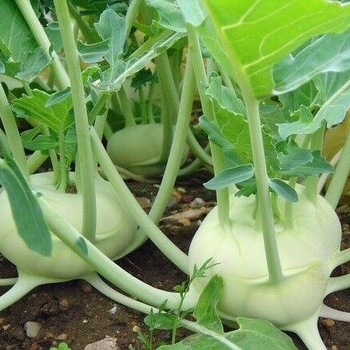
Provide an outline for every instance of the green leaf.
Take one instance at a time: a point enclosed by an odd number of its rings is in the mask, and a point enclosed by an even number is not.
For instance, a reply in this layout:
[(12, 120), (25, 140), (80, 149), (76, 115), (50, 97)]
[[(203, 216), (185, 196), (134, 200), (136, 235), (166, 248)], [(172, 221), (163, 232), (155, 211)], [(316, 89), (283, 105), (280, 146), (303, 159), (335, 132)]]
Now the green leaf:
[(51, 60), (47, 55), (42, 49), (38, 47), (34, 50), (30, 52), (23, 52), (22, 58), (20, 62), (19, 72), (16, 74), (16, 78), (28, 82), (30, 82), (34, 80), (42, 70), (50, 64)]
[(206, 91), (206, 94), (217, 101), (222, 109), (225, 109), (229, 111), (234, 115), (239, 116), (246, 116), (246, 110), (242, 100), (238, 98), (234, 90), (230, 89), (223, 85), (222, 86), (222, 81), (221, 77), (212, 77), (210, 80), (209, 85)]
[(301, 104), (300, 111), (300, 116), (299, 120), (295, 122), (278, 124), (278, 130), (281, 137), (284, 140), (291, 135), (302, 134), (309, 134), (315, 132), (321, 125), (320, 123), (316, 123), (313, 115), (309, 109), (302, 105)]
[(41, 209), (33, 193), (20, 170), (14, 161), (8, 155), (5, 160), (0, 160), (0, 181), (5, 188), (11, 207), (13, 217), (19, 234), (29, 248), (34, 251), (45, 256), (50, 256), (52, 249), (52, 242), (50, 232), (44, 220)]
[(211, 121), (207, 118), (205, 116), (201, 116), (199, 119), (199, 124), (201, 128), (205, 131), (208, 136), (209, 140), (219, 146), (225, 151), (231, 150), (233, 147), (231, 143), (225, 138), (215, 122)]
[(159, 15), (159, 18), (156, 23), (160, 26), (178, 32), (186, 32), (186, 24), (184, 18), (180, 9), (178, 5), (177, 1), (171, 0), (146, 0), (146, 4), (156, 9)]
[(312, 158), (309, 162), (295, 166), (295, 168), (283, 169), (277, 173), (282, 175), (303, 177), (315, 175), (319, 175), (325, 173), (331, 173), (335, 170), (328, 161), (321, 155), (320, 151), (312, 151), (311, 154)]
[[(204, 34), (202, 38), (218, 62), (227, 70), (229, 62), (235, 62), (235, 70), (231, 68), (227, 72), (240, 84), (247, 78), (249, 83), (257, 97), (263, 97), (272, 93), (274, 86), (272, 71), (275, 64), (313, 37), (322, 34), (340, 32), (348, 28), (350, 23), (350, 5), (336, 2), (328, 2), (321, 0), (310, 0), (306, 2), (302, 0), (264, 0), (241, 1), (217, 0), (204, 0), (203, 3), (208, 12), (211, 23), (209, 26), (202, 25), (199, 32)], [(218, 50), (218, 45), (214, 41), (219, 41), (222, 48)], [(214, 26), (214, 31), (210, 32), (210, 26)]]
[(222, 323), (218, 315), (217, 310), (217, 305), (222, 295), (223, 289), (223, 278), (218, 275), (214, 275), (210, 280), (203, 290), (201, 294), (195, 307), (193, 315), (196, 319), (198, 323), (204, 326), (209, 329), (221, 334), (223, 333), (223, 328)]
[(318, 130), (325, 122), (328, 128), (338, 124), (345, 118), (346, 112), (350, 104), (350, 71), (346, 72), (338, 73), (330, 73), (319, 75), (314, 79), (314, 83), (318, 91), (319, 91), (314, 101), (315, 105), (320, 105), (321, 107), (314, 117), (309, 109), (304, 106), (300, 107), (300, 116), (299, 120), (289, 123), (282, 123), (278, 124), (279, 135), (284, 139), (291, 135), (302, 134), (311, 134)]
[(104, 60), (106, 55), (109, 50), (109, 40), (105, 40), (97, 43), (91, 44), (86, 44), (78, 40), (77, 44), (77, 48), (80, 56), (82, 60), (88, 63), (92, 63), (99, 62), (103, 60)]
[(297, 349), (290, 337), (281, 331), (270, 322), (263, 320), (245, 318), (241, 317), (237, 317), (236, 320), (240, 327), (238, 330), (228, 333), (227, 338), (245, 350), (252, 350), (250, 349), (259, 350), (297, 350)]
[[(229, 332), (222, 335), (214, 332), (210, 335), (203, 329), (203, 333), (195, 334), (190, 336), (178, 343), (173, 345), (167, 345), (159, 347), (158, 350), (207, 350), (211, 349), (224, 350), (281, 350), (297, 350), (293, 342), (290, 337), (281, 331), (271, 323), (263, 320), (246, 318), (238, 316), (236, 320), (240, 327), (238, 330)], [(201, 332), (200, 326), (196, 328)]]
[(125, 2), (120, 3), (120, 0), (97, 0), (99, 1), (93, 0), (72, 0), (71, 2), (74, 4), (79, 8), (84, 9), (84, 14), (98, 14), (98, 15), (107, 8), (113, 8), (121, 10), (126, 10), (127, 6)]
[(275, 94), (281, 94), (291, 90), (294, 90), (303, 84), (312, 79), (317, 75), (321, 73), (332, 72), (342, 72), (350, 69), (350, 31), (349, 29), (342, 33), (328, 34), (323, 36), (312, 42), (295, 55), (291, 56), (276, 64), (273, 73), (274, 79), (276, 86), (274, 90)]
[(44, 151), (56, 148), (58, 146), (58, 142), (57, 138), (53, 135), (39, 135), (31, 140), (23, 141), (23, 147), (29, 150), (36, 151), (34, 150), (39, 150)]
[(62, 48), (62, 41), (61, 34), (58, 22), (57, 21), (53, 21), (49, 23), (48, 23), (46, 27), (44, 29), (49, 39), (51, 44), (54, 51), (59, 52)]
[(273, 179), (269, 179), (269, 187), (280, 196), (287, 200), (288, 201), (293, 202), (297, 202), (298, 200), (298, 196), (296, 191), (289, 185), (285, 182), (279, 179), (275, 178)]
[(216, 190), (225, 188), (231, 185), (245, 181), (253, 177), (254, 175), (254, 170), (252, 164), (243, 164), (245, 165), (240, 165), (232, 168), (226, 169), (220, 172), (213, 178), (204, 184), (205, 187), (212, 190)]
[(72, 88), (68, 87), (66, 89), (58, 91), (58, 92), (51, 94), (45, 105), (45, 107), (50, 107), (62, 102), (71, 95), (71, 89)]
[(156, 79), (156, 77), (152, 72), (150, 69), (143, 69), (136, 73), (131, 82), (131, 87), (135, 89), (139, 89), (140, 87), (144, 86), (148, 83), (151, 82)]
[(0, 25), (0, 51), (4, 51), (5, 55), (9, 55), (15, 61), (20, 61), (24, 53), (31, 52), (37, 48), (37, 43), (20, 11), (17, 6), (15, 1), (11, 0), (0, 0), (0, 7), (1, 18)]
[(158, 350), (212, 350), (210, 349), (217, 350), (242, 350), (244, 349), (228, 341), (225, 336), (212, 337), (208, 335), (202, 334), (197, 334), (190, 336), (179, 342), (175, 344), (171, 345), (164, 345), (159, 347)]
[[(279, 167), (283, 170), (295, 169), (296, 167), (304, 165), (312, 161), (313, 159), (312, 152), (313, 151), (309, 149), (299, 148), (296, 144), (290, 145), (283, 142), (283, 149), (278, 154)], [(281, 146), (279, 143), (279, 149)]]
[(110, 9), (106, 9), (101, 15), (98, 23), (95, 23), (95, 27), (98, 33), (104, 41), (108, 40), (109, 44), (108, 52), (105, 55), (106, 59), (112, 68), (115, 64), (115, 63), (119, 58), (123, 51), (123, 49), (126, 38), (127, 27), (125, 18), (117, 14), (114, 10)]
[(45, 124), (57, 133), (62, 132), (74, 123), (74, 119), (69, 113), (72, 107), (72, 99), (68, 98), (54, 105), (48, 106), (46, 105), (50, 99), (51, 96), (46, 92), (38, 90), (32, 90), (33, 96), (24, 96), (13, 101), (12, 107), (19, 116), (23, 116), (33, 118), (39, 122)]
[(194, 26), (198, 26), (203, 22), (206, 17), (206, 14), (204, 9), (200, 2), (197, 0), (190, 0), (192, 1), (184, 0), (176, 0), (177, 5), (181, 8), (183, 14), (186, 22), (189, 23)]
[(178, 323), (178, 317), (175, 315), (169, 312), (159, 312), (155, 313), (152, 313), (146, 316), (144, 320), (145, 324), (152, 330), (156, 329), (160, 330), (170, 330), (174, 328)]

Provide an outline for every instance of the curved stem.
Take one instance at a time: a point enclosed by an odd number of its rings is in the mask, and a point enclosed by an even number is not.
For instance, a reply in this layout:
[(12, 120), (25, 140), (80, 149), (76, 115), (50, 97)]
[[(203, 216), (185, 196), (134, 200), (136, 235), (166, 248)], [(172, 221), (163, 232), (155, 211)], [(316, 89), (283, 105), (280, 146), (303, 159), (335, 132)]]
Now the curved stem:
[[(209, 120), (215, 120), (215, 113), (212, 105), (208, 97), (205, 92), (205, 90), (208, 84), (208, 80), (202, 58), (199, 41), (198, 37), (193, 27), (189, 26), (187, 27), (188, 33), (189, 46), (188, 50), (193, 52), (193, 67), (197, 82), (197, 86), (201, 101), (204, 114)], [(227, 187), (216, 191), (218, 209), (220, 222), (223, 227), (230, 226), (229, 211), (229, 191)], [(222, 150), (210, 141), (211, 152), (213, 161), (214, 171), (216, 174), (225, 168), (225, 162)]]
[(329, 318), (333, 320), (343, 321), (346, 322), (350, 322), (350, 313), (338, 310), (332, 308), (327, 306), (328, 305), (323, 305), (319, 315), (320, 317)]
[(187, 137), (187, 143), (189, 146), (194, 155), (203, 162), (207, 164), (212, 166), (213, 162), (212, 157), (208, 154), (206, 150), (202, 148), (200, 144), (198, 142), (191, 129), (189, 129)]
[(18, 278), (1, 278), (0, 281), (0, 286), (5, 286), (14, 285), (18, 280)]
[(59, 282), (58, 280), (31, 275), (24, 272), (18, 269), (18, 274), (19, 276), (16, 282), (11, 289), (7, 291), (7, 292), (0, 296), (0, 311), (5, 309), (16, 302), (33, 289), (38, 286), (44, 284)]
[(177, 121), (174, 132), (173, 139), (167, 163), (159, 190), (148, 216), (153, 220), (151, 221), (158, 222), (169, 200), (170, 195), (176, 180), (177, 176), (185, 150), (186, 140), (189, 128), (192, 106), (196, 87), (192, 65), (192, 54), (188, 54), (187, 61), (184, 77), (184, 81), (179, 108), (178, 111)]
[(327, 350), (327, 349), (323, 342), (321, 338), (318, 330), (317, 323), (319, 312), (317, 311), (314, 315), (306, 320), (300, 322), (286, 329), (287, 331), (291, 331), (297, 334), (301, 339), (309, 350)]
[(94, 43), (99, 41), (100, 39), (99, 35), (87, 25), (87, 23), (83, 20), (82, 16), (77, 10), (71, 3), (72, 2), (68, 2), (69, 11), (71, 15), (74, 19), (78, 25), (79, 29), (83, 35), (86, 42), (89, 43)]
[(27, 160), (29, 174), (33, 174), (43, 163), (47, 160), (48, 156), (47, 154), (44, 154), (40, 151), (35, 151)]
[[(130, 295), (135, 297), (144, 302), (157, 306), (161, 305), (167, 300), (167, 308), (175, 308), (179, 305), (180, 299), (179, 293), (169, 292), (157, 289), (141, 281), (121, 268), (100, 251), (96, 246), (86, 239), (70, 224), (56, 213), (46, 201), (40, 196), (38, 200), (42, 210), (46, 222), (50, 230), (64, 243), (82, 259), (101, 275), (116, 286)], [(193, 308), (196, 302), (197, 295), (187, 293), (183, 306), (185, 310)], [(123, 194), (119, 193), (123, 199)]]
[(134, 114), (131, 107), (129, 99), (127, 95), (123, 86), (122, 86), (118, 92), (117, 93), (118, 100), (120, 104), (120, 108), (123, 113), (123, 114), (125, 121), (125, 127), (131, 127), (135, 125), (136, 125), (135, 119), (134, 118)]
[(55, 0), (54, 2), (61, 32), (63, 45), (71, 84), (71, 90), (73, 102), (78, 148), (79, 169), (82, 176), (80, 177), (81, 191), (83, 199), (83, 235), (93, 242), (95, 240), (96, 222), (96, 206), (93, 159), (89, 134), (89, 129), (87, 112), (85, 102), (84, 89), (80, 69), (80, 64), (78, 52), (76, 46), (76, 42), (71, 29), (71, 23), (67, 4), (66, 0)]
[[(111, 160), (106, 153), (105, 149), (93, 128), (90, 131), (94, 152), (106, 176), (115, 190), (122, 199), (123, 197), (123, 203), (133, 216), (135, 220), (142, 229), (161, 251), (181, 270), (188, 274), (188, 256), (184, 253), (163, 234), (157, 226), (148, 216), (140, 206), (120, 176)], [(143, 235), (137, 240), (144, 241), (145, 239), (145, 235)]]
[(127, 25), (127, 30), (126, 37), (130, 36), (129, 35), (133, 24), (136, 19), (140, 9), (141, 3), (142, 5), (142, 0), (131, 0), (129, 5), (128, 8), (125, 18)]
[(350, 287), (350, 274), (347, 274), (342, 276), (336, 277), (330, 277), (328, 281), (327, 289), (325, 295), (327, 295), (333, 292), (346, 289)]
[(162, 53), (162, 54), (155, 58), (155, 61), (157, 69), (157, 73), (161, 89), (162, 105), (162, 114), (163, 136), (163, 145), (162, 149), (161, 160), (166, 160), (169, 154), (172, 142), (173, 134), (173, 123), (176, 115), (179, 108), (179, 101), (177, 89), (174, 82), (168, 57), (166, 52)]
[[(188, 132), (193, 100), (196, 86), (191, 63), (191, 54), (188, 55), (186, 68), (184, 76), (184, 81), (178, 113), (178, 115), (173, 137), (173, 141), (171, 147), (167, 163), (158, 192), (148, 216), (156, 224), (160, 219), (169, 200), (169, 198), (177, 177), (181, 163), (182, 158), (185, 151), (185, 142)], [(143, 243), (141, 240), (145, 238), (143, 225), (139, 230), (140, 234), (138, 242), (134, 245)], [(163, 251), (161, 246), (158, 246), (161, 251), (166, 255), (167, 253)], [(129, 247), (131, 252), (133, 247)]]
[(91, 284), (95, 288), (104, 295), (113, 300), (125, 306), (141, 312), (147, 314), (154, 312), (158, 312), (158, 309), (129, 297), (128, 297), (117, 291), (111, 287), (102, 280), (97, 273), (93, 273), (86, 276), (82, 276), (82, 278)]

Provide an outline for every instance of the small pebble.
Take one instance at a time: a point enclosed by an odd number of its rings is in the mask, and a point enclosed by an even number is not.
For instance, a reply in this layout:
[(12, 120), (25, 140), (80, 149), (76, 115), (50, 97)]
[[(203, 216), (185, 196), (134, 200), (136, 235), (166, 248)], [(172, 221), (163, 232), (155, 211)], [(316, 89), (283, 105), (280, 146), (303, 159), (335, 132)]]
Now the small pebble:
[(87, 345), (84, 349), (85, 350), (119, 350), (119, 348), (117, 345), (117, 340), (114, 338), (107, 336), (106, 338), (101, 340)]
[(110, 315), (114, 315), (117, 311), (117, 306), (112, 307), (109, 311), (108, 309), (108, 311)]
[(333, 345), (331, 348), (331, 350), (338, 350), (337, 346)]
[(2, 317), (0, 317), (0, 326), (5, 325), (7, 321), (6, 318)]
[(56, 337), (56, 339), (62, 341), (62, 340), (66, 340), (68, 336), (66, 335), (68, 334), (62, 333)]
[(327, 319), (322, 319), (321, 321), (322, 325), (329, 328), (334, 326), (335, 325), (335, 321), (332, 319), (331, 319), (325, 318)]
[(134, 326), (133, 326), (132, 330), (134, 333), (138, 333), (140, 331), (140, 327), (136, 325)]
[(41, 327), (41, 323), (29, 321), (25, 323), (24, 327), (27, 337), (31, 338), (35, 338), (39, 333)]
[(66, 308), (68, 307), (69, 303), (69, 301), (65, 298), (63, 298), (59, 303), (61, 307)]

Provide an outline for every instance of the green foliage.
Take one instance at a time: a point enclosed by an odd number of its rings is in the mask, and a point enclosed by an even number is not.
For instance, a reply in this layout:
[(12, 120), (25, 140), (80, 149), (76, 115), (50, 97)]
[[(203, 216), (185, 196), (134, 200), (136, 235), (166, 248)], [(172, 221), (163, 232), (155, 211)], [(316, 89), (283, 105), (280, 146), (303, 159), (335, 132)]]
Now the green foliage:
[(73, 124), (74, 120), (70, 113), (72, 106), (72, 101), (71, 97), (66, 98), (58, 103), (52, 104), (52, 100), (47, 106), (51, 96), (46, 92), (39, 90), (33, 90), (31, 96), (24, 96), (18, 99), (14, 100), (12, 106), (19, 116), (30, 118), (33, 118), (40, 123), (42, 123), (47, 126), (58, 134), (68, 129)]
[(50, 59), (38, 45), (27, 23), (18, 8), (15, 1), (8, 0), (0, 1), (0, 11), (1, 15), (0, 32), (2, 33), (0, 39), (0, 51), (2, 60), (2, 64), (7, 74), (12, 74), (19, 79), (30, 82), (50, 63)]
[(5, 159), (0, 162), (0, 183), (5, 187), (11, 207), (13, 217), (19, 234), (29, 248), (45, 256), (50, 256), (52, 248), (51, 234), (43, 218), (41, 209), (34, 194), (16, 163), (14, 161), (6, 148), (5, 141), (2, 141), (2, 153)]
[(220, 42), (230, 61), (239, 64), (241, 68), (241, 72), (233, 72), (227, 60), (223, 63), (220, 56), (217, 61), (227, 68), (230, 67), (228, 71), (236, 81), (240, 81), (243, 75), (247, 78), (257, 97), (270, 95), (275, 85), (272, 74), (274, 65), (314, 36), (329, 32), (339, 32), (345, 30), (348, 26), (348, 20), (344, 19), (350, 17), (350, 6), (341, 6), (336, 2), (326, 2), (319, 0), (310, 0), (307, 4), (302, 0), (290, 2), (289, 0), (280, 1), (274, 0), (267, 3), (259, 1), (238, 2), (206, 0), (203, 5), (207, 10), (212, 24), (215, 28), (214, 32), (205, 31), (203, 36), (204, 40), (211, 39), (206, 41), (215, 58), (217, 52), (209, 45), (214, 41), (213, 36), (218, 37)]
[(59, 347), (50, 347), (50, 350), (71, 350), (71, 349), (67, 343), (66, 342), (62, 342), (57, 346)]

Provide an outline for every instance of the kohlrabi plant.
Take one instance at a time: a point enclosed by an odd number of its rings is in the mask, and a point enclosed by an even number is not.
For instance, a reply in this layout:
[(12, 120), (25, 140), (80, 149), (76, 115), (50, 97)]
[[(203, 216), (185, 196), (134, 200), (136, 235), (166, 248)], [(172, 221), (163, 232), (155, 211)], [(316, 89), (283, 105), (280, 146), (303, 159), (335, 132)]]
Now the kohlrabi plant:
[[(325, 349), (316, 327), (319, 315), (349, 322), (349, 313), (332, 309), (322, 303), (327, 294), (350, 287), (350, 276), (329, 277), (335, 268), (350, 259), (350, 250), (340, 251), (341, 228), (335, 209), (348, 176), (350, 163), (350, 138), (346, 139), (341, 155), (330, 163), (322, 155), (325, 130), (341, 123), (350, 104), (349, 5), (338, 1), (214, 0), (132, 0), (127, 4), (110, 0), (85, 9), (82, 1), (56, 0), (49, 2), (22, 0), (3, 0), (0, 5), (4, 21), (0, 23), (1, 82), (0, 92), (1, 140), (0, 181), (3, 186), (0, 198), (2, 221), (0, 232), (0, 252), (17, 266), (18, 278), (0, 279), (0, 285), (15, 285), (0, 298), (0, 309), (6, 308), (38, 284), (83, 278), (111, 299), (150, 315), (147, 319), (152, 328), (168, 327), (176, 335), (176, 327), (183, 326), (197, 333), (183, 341), (161, 348), (294, 349), (292, 341), (276, 328), (296, 332), (310, 349)], [(217, 193), (217, 206), (202, 223), (191, 244), (188, 255), (175, 246), (157, 227), (178, 174), (190, 171), (204, 163), (213, 165), (214, 177), (204, 185)], [(188, 275), (190, 283), (172, 293), (153, 288), (120, 268), (115, 260), (140, 246), (149, 237), (167, 258)], [(118, 166), (152, 176), (154, 164), (163, 177), (151, 211), (146, 214), (123, 181)], [(198, 124), (208, 134), (210, 150), (201, 148), (189, 127), (194, 100), (199, 97), (203, 114)], [(158, 78), (144, 84), (138, 80), (152, 66)], [(189, 147), (196, 159), (183, 169), (179, 170)], [(130, 158), (134, 145), (146, 140), (145, 157), (138, 151)], [(160, 103), (154, 102), (153, 85), (160, 87)], [(323, 177), (335, 170), (325, 193)], [(237, 327), (237, 331), (224, 332), (223, 323)], [(125, 129), (116, 127), (116, 120), (124, 123)], [(185, 319), (192, 312), (195, 322)], [(137, 103), (130, 93), (139, 94)], [(37, 171), (44, 162), (44, 172)], [(122, 158), (113, 159), (119, 151)]]
[[(0, 298), (0, 310), (8, 307), (37, 285), (76, 279), (86, 279), (103, 293), (120, 302), (135, 306), (148, 313), (153, 308), (135, 301), (113, 290), (99, 278), (96, 272), (106, 275), (128, 293), (153, 304), (160, 305), (165, 299), (169, 300), (169, 307), (175, 307), (180, 299), (178, 294), (159, 291), (134, 278), (118, 267), (113, 261), (138, 247), (150, 236), (156, 244), (163, 247), (171, 259), (184, 270), (188, 268), (186, 255), (172, 243), (156, 226), (168, 201), (185, 152), (195, 88), (191, 64), (182, 79), (179, 74), (171, 76), (178, 84), (179, 101), (172, 111), (170, 149), (162, 183), (150, 213), (146, 214), (126, 186), (107, 153), (101, 138), (110, 131), (107, 122), (109, 112), (113, 115), (118, 98), (116, 94), (128, 86), (128, 80), (162, 54), (167, 61), (166, 51), (186, 35), (159, 28), (129, 56), (122, 57), (123, 48), (127, 45), (131, 29), (139, 25), (136, 19), (144, 5), (140, 0), (133, 1), (127, 6), (105, 7), (97, 6), (88, 10), (88, 18), (83, 20), (79, 12), (86, 13), (73, 2), (61, 1), (46, 4), (25, 0), (1, 2), (1, 11), (6, 19), (2, 24), (0, 40), (1, 58), (0, 114), (3, 128), (0, 133), (1, 141), (0, 179), (2, 186), (0, 196), (2, 216), (0, 253), (17, 266), (18, 278), (0, 279), (0, 285), (15, 285)], [(194, 299), (183, 306), (189, 308), (195, 303)], [(202, 152), (192, 138), (192, 143)]]
[[(76, 255), (75, 249), (87, 256), (89, 250), (86, 245), (85, 240), (112, 260), (123, 256), (143, 243), (147, 237), (145, 230), (159, 231), (153, 222), (159, 219), (166, 205), (184, 153), (191, 105), (187, 102), (181, 109), (183, 117), (179, 119), (178, 126), (171, 127), (174, 137), (170, 138), (174, 151), (170, 153), (171, 165), (167, 171), (170, 175), (160, 190), (149, 217), (142, 211), (142, 220), (148, 220), (148, 229), (141, 223), (139, 231), (134, 217), (140, 218), (141, 209), (122, 181), (116, 187), (123, 186), (128, 198), (99, 175), (97, 163), (92, 151), (91, 140), (93, 134), (100, 143), (104, 131), (108, 129), (106, 120), (109, 111), (113, 112), (112, 101), (126, 79), (139, 71), (154, 58), (171, 46), (184, 35), (164, 31), (150, 40), (133, 58), (129, 57), (127, 62), (121, 60), (120, 56), (135, 17), (139, 12), (140, 1), (133, 1), (129, 7), (118, 7), (120, 14), (111, 8), (107, 9), (96, 7), (86, 22), (82, 20), (77, 8), (69, 2), (59, 1), (45, 7), (41, 2), (16, 1), (3, 1), (0, 8), (6, 19), (1, 28), (1, 65), (0, 112), (3, 129), (1, 133), (2, 147), (0, 204), (2, 213), (1, 242), (0, 252), (17, 266), (19, 279), (1, 279), (1, 285), (16, 284), (11, 290), (1, 297), (0, 308), (5, 308), (37, 285), (79, 278), (99, 279), (93, 268)], [(82, 235), (75, 239), (73, 252), (56, 232), (75, 230)], [(110, 160), (104, 148), (97, 156)], [(44, 171), (37, 170), (45, 162)], [(72, 24), (76, 25), (77, 31), (73, 31)], [(60, 222), (57, 227), (51, 220)], [(87, 24), (95, 19), (95, 25)], [(130, 203), (125, 208), (123, 201)], [(160, 241), (169, 241), (161, 236)], [(187, 95), (190, 102), (193, 95)], [(45, 28), (40, 21), (48, 24)], [(82, 73), (81, 66), (87, 68)], [(93, 62), (87, 67), (86, 62)]]
[[(224, 290), (218, 306), (223, 318), (234, 321), (237, 316), (251, 317), (268, 320), (282, 329), (296, 332), (310, 349), (325, 348), (317, 330), (317, 321), (320, 316), (349, 321), (349, 314), (332, 309), (323, 304), (324, 297), (337, 290), (349, 287), (349, 276), (334, 278), (330, 276), (335, 267), (349, 259), (349, 251), (340, 251), (341, 227), (334, 209), (338, 201), (349, 170), (348, 149), (345, 145), (332, 181), (324, 198), (318, 194), (318, 175), (332, 172), (332, 167), (326, 162), (321, 153), (325, 129), (340, 123), (345, 117), (349, 104), (349, 88), (348, 31), (349, 5), (336, 2), (318, 1), (300, 2), (248, 1), (244, 2), (203, 0), (189, 4), (178, 1), (188, 22), (189, 50), (200, 51), (199, 40), (207, 49), (216, 65), (208, 78), (203, 64), (196, 60), (194, 67), (201, 93), (204, 116), (200, 122), (213, 144), (213, 156), (216, 167), (214, 178), (205, 184), (208, 188), (217, 190), (218, 206), (207, 216), (192, 241), (189, 252), (190, 267), (197, 266), (211, 257), (216, 264), (208, 273), (207, 278), (218, 273), (223, 278)], [(202, 279), (194, 282), (194, 289), (202, 290), (208, 280)]]

